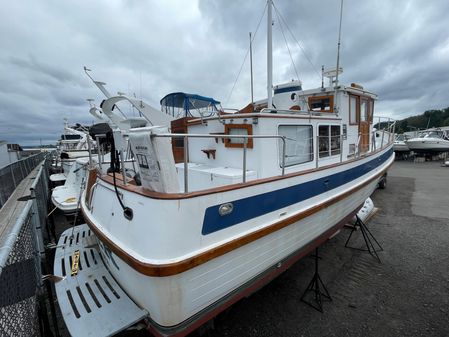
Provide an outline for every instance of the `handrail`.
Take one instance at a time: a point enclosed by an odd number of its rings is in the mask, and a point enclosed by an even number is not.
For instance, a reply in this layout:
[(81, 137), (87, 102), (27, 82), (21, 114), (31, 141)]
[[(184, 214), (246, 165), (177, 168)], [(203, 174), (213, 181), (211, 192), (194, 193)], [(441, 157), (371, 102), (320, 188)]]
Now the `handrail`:
[(285, 176), (285, 162), (286, 140), (286, 136), (276, 135), (225, 135), (215, 134), (211, 135), (207, 134), (187, 134), (172, 133), (168, 134), (152, 134), (151, 137), (178, 138), (184, 138), (184, 193), (188, 193), (189, 188), (188, 187), (188, 143), (188, 138), (216, 138), (243, 139), (242, 178), (242, 183), (246, 183), (247, 152), (247, 143), (248, 139), (278, 139), (282, 140), (283, 144), (282, 151), (282, 165), (281, 176)]
[(260, 113), (277, 113), (279, 112), (283, 113), (294, 114), (309, 115), (310, 117), (315, 116), (324, 116), (333, 115), (338, 116), (338, 114), (334, 112), (327, 112), (308, 110), (298, 110), (280, 109), (268, 108), (264, 108), (260, 110)]

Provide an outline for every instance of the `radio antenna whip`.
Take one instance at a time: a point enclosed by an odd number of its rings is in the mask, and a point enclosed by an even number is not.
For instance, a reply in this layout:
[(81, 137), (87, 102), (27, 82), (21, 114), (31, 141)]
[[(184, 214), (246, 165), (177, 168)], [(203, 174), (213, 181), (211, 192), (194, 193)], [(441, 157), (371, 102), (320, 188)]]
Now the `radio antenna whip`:
[(339, 73), (339, 62), (340, 54), (341, 36), (342, 19), (343, 7), (343, 0), (341, 0), (340, 13), (339, 32), (338, 38), (337, 53), (337, 57), (336, 74), (335, 87), (339, 86), (338, 85)]

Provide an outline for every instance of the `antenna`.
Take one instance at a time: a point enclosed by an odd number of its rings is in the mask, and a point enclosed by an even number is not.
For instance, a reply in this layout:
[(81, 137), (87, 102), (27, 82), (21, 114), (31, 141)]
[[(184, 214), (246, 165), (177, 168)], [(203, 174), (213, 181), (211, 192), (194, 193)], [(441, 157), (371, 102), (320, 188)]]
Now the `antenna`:
[(272, 0), (267, 0), (268, 9), (267, 10), (267, 89), (268, 97), (267, 104), (268, 110), (272, 108), (272, 71), (272, 15), (272, 7), (273, 5)]
[[(92, 76), (88, 73), (92, 70), (90, 69), (89, 69), (85, 66), (84, 65), (84, 70), (86, 74), (92, 81), (97, 87), (106, 97), (107, 98), (111, 98), (112, 96), (107, 90), (104, 86), (106, 85), (106, 83), (94, 80)], [(125, 119), (127, 118), (125, 114), (121, 111), (119, 107), (117, 105), (117, 108)]]
[(321, 70), (321, 89), (324, 90), (324, 65), (322, 65)]
[(343, 4), (343, 0), (341, 0), (340, 13), (339, 32), (338, 38), (337, 53), (337, 61), (336, 70), (337, 68), (335, 83), (335, 87), (339, 86), (338, 85), (339, 69), (340, 48), (341, 42), (341, 30), (342, 22)]
[(250, 46), (250, 66), (251, 84), (251, 103), (254, 103), (253, 92), (253, 73), (252, 56), (252, 34), (253, 33), (249, 32)]

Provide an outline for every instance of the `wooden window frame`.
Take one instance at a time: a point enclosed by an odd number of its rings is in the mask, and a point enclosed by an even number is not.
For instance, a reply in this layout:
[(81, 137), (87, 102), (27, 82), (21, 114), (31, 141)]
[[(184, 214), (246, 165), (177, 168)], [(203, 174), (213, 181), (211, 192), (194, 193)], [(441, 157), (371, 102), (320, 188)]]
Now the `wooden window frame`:
[[(223, 132), (227, 135), (230, 135), (230, 130), (235, 129), (246, 129), (247, 131), (247, 135), (253, 135), (253, 131), (252, 126), (251, 124), (225, 124), (225, 132)], [(225, 138), (224, 145), (225, 143), (225, 147), (232, 148), (243, 148), (245, 144), (241, 143), (232, 143), (230, 138)], [(253, 140), (252, 138), (248, 138), (247, 146), (245, 146), (249, 149), (253, 149)]]
[[(334, 96), (332, 95), (322, 95), (320, 96), (309, 96), (308, 99), (308, 103), (309, 109), (310, 111), (328, 113), (333, 113), (334, 111)], [(327, 99), (328, 97), (329, 99), (330, 105), (330, 109), (329, 111), (325, 110), (312, 110), (311, 106), (313, 105), (311, 103), (315, 100)]]

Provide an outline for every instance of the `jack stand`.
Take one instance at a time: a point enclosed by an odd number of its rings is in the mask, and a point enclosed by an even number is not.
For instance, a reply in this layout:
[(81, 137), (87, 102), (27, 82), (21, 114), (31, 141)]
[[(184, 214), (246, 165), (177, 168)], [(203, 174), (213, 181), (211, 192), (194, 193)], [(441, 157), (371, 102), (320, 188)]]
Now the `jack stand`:
[[(303, 294), (301, 298), (301, 301), (307, 304), (313, 308), (323, 313), (322, 300), (332, 301), (332, 299), (320, 276), (318, 272), (318, 263), (320, 258), (318, 255), (318, 249), (317, 247), (314, 255), (315, 259), (315, 272), (313, 277)], [(310, 300), (306, 300), (307, 294), (310, 292), (314, 293), (314, 299)]]
[[(373, 257), (377, 259), (380, 264), (381, 262), (380, 258), (377, 252), (379, 251), (383, 251), (382, 247), (367, 227), (361, 219), (356, 215), (356, 222), (353, 227), (349, 236), (345, 244), (345, 247), (362, 251), (368, 251)], [(357, 248), (348, 246), (348, 244), (353, 234), (359, 227), (360, 229), (367, 248), (365, 249), (361, 248)], [(375, 243), (378, 248), (376, 250)]]

